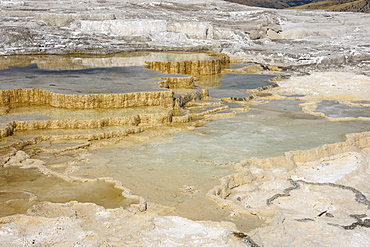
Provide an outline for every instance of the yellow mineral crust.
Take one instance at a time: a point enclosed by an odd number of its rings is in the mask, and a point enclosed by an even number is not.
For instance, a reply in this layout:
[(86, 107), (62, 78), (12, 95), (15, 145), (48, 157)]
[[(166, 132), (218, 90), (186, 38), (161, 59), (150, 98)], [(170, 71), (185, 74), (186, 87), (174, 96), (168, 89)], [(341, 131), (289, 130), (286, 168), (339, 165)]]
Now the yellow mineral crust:
[(213, 75), (221, 73), (223, 67), (230, 63), (230, 59), (227, 55), (221, 54), (216, 54), (217, 58), (208, 60), (183, 61), (177, 62), (146, 62), (147, 66), (143, 66), (146, 68), (160, 71), (164, 73), (171, 74), (199, 75)]
[(55, 107), (59, 107), (73, 109), (81, 109), (104, 108), (102, 109), (113, 108), (135, 107), (144, 106), (160, 106), (168, 108), (172, 108), (174, 103), (174, 95), (172, 91), (144, 92), (117, 94), (61, 94), (42, 89), (33, 88), (31, 89), (9, 89), (0, 91), (0, 104), (4, 105), (16, 103), (23, 103), (46, 104)]
[(160, 78), (163, 79), (163, 80), (159, 82), (163, 88), (167, 88), (171, 89), (176, 88), (180, 88), (193, 89), (195, 86), (193, 77), (170, 77), (168, 78)]
[[(118, 200), (119, 205), (123, 199), (127, 199), (131, 202), (126, 205), (128, 210), (137, 211), (146, 211), (146, 201), (142, 198), (136, 195), (133, 195), (130, 190), (124, 187), (121, 182), (108, 177), (98, 178), (94, 179), (71, 176), (54, 171), (46, 166), (44, 161), (33, 159), (23, 151), (17, 151), (7, 155), (6, 159), (2, 158), (1, 167), (4, 169), (11, 169), (2, 176), (7, 178), (3, 181), (2, 188), (3, 192), (10, 189), (13, 191), (18, 189), (22, 190), (22, 186), (21, 183), (27, 181), (27, 176), (23, 175), (24, 178), (20, 179), (16, 174), (13, 178), (12, 176), (14, 172), (12, 170), (20, 168), (27, 173), (32, 173), (28, 182), (31, 186), (27, 191), (31, 197), (29, 198), (27, 203), (34, 204), (38, 204), (48, 197), (51, 197), (50, 201), (63, 199), (61, 195), (44, 193), (47, 197), (43, 198), (44, 194), (40, 191), (38, 183), (45, 180), (49, 182), (50, 187), (58, 188), (58, 186), (66, 186), (66, 189), (71, 188), (73, 185), (88, 186), (84, 189), (89, 189), (89, 186), (103, 186), (101, 189), (106, 186), (111, 187), (110, 192), (106, 191), (106, 193), (114, 193)], [(70, 192), (72, 197), (77, 195), (76, 191), (71, 190)], [(7, 202), (1, 202), (3, 208), (9, 205)], [(89, 199), (85, 196), (83, 200), (93, 200), (94, 195)], [(7, 214), (3, 210), (2, 215)], [(107, 202), (101, 201), (104, 205)], [(13, 182), (18, 180), (18, 184)], [(103, 195), (108, 197), (113, 195)], [(53, 180), (48, 181), (49, 177)], [(78, 186), (75, 190), (79, 190)]]

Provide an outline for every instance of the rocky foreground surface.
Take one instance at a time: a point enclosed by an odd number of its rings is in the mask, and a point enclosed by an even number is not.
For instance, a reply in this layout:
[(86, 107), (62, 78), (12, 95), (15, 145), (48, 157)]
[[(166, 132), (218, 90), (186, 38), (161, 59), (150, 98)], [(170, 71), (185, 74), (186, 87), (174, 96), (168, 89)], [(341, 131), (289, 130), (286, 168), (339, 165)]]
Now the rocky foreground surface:
[[(0, 54), (6, 56), (21, 54), (115, 53), (125, 51), (192, 51), (205, 50), (229, 55), (231, 60), (258, 63), (266, 68), (279, 67), (283, 69), (278, 88), (270, 88), (266, 100), (292, 96), (303, 102), (302, 109), (309, 114), (330, 119), (329, 115), (316, 111), (321, 100), (335, 100), (344, 105), (369, 109), (370, 37), (370, 14), (295, 10), (277, 10), (249, 7), (216, 0), (170, 1), (99, 0), (83, 1), (0, 1)], [(223, 178), (218, 186), (207, 194), (210, 198), (233, 214), (254, 214), (267, 221), (267, 225), (242, 234), (232, 223), (198, 222), (175, 216), (160, 216), (155, 212), (145, 213), (147, 204), (142, 198), (132, 195), (123, 188), (126, 197), (135, 199), (139, 202), (130, 208), (106, 209), (97, 205), (73, 202), (61, 204), (44, 203), (34, 206), (25, 213), (1, 218), (0, 233), (2, 244), (9, 246), (149, 246), (366, 246), (370, 241), (370, 190), (368, 185), (370, 144), (369, 133), (347, 135), (347, 141), (306, 151), (287, 152), (285, 156), (267, 159), (255, 159), (243, 161), (237, 165), (238, 173)], [(34, 167), (54, 176), (42, 163), (31, 158), (19, 150), (3, 156), (2, 167)], [(20, 94), (27, 98), (36, 93), (51, 94), (41, 90), (30, 89), (17, 92), (2, 90), (2, 98), (15, 99)], [(166, 107), (173, 107), (173, 92), (161, 92), (166, 98)], [(153, 120), (138, 117), (132, 120), (133, 125)], [(2, 135), (12, 135), (14, 126), (10, 126)], [(164, 114), (163, 119), (170, 121), (172, 115)], [(335, 121), (345, 121), (349, 119), (336, 118)], [(369, 120), (365, 117), (357, 121)]]

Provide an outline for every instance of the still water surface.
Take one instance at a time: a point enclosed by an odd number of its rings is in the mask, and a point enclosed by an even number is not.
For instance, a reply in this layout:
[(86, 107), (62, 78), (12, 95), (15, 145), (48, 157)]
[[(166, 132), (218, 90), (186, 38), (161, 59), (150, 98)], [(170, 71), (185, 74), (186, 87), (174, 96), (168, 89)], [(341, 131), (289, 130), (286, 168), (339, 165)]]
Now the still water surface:
[[(197, 220), (230, 220), (235, 222), (239, 228), (246, 231), (261, 224), (255, 217), (234, 218), (230, 216), (230, 212), (217, 206), (204, 195), (218, 183), (218, 179), (234, 172), (233, 165), (242, 160), (254, 157), (263, 158), (282, 155), (285, 151), (315, 148), (324, 144), (343, 141), (346, 133), (370, 131), (369, 121), (353, 121), (333, 122), (303, 113), (297, 100), (287, 98), (283, 100), (273, 100), (251, 103), (250, 110), (244, 113), (238, 113), (235, 117), (214, 120), (194, 130), (150, 138), (131, 136), (109, 146), (87, 150), (88, 161), (72, 163), (75, 168), (71, 170), (70, 175), (90, 178), (111, 177), (119, 181), (134, 193), (143, 197), (150, 203), (156, 203), (173, 208), (170, 214), (175, 214)], [(83, 58), (74, 60), (79, 66), (70, 71), (40, 68), (33, 64), (20, 68), (8, 68), (0, 75), (1, 89), (25, 87), (40, 87), (66, 93), (112, 93), (130, 90), (160, 90), (155, 78), (164, 76), (159, 72), (143, 69), (132, 63), (127, 66), (119, 66), (118, 60), (104, 58), (105, 60)], [(19, 106), (8, 109), (8, 113), (0, 117), (0, 122), (5, 123), (15, 120), (25, 120), (66, 119), (70, 118), (89, 119), (136, 114), (143, 112), (159, 113), (167, 111), (159, 108), (145, 109), (131, 109), (74, 111), (65, 109), (51, 109), (45, 106)], [(200, 81), (199, 85), (209, 89), (213, 101), (226, 97), (248, 97), (246, 90), (273, 84), (267, 80), (273, 76), (255, 75), (226, 74), (207, 81)], [(107, 202), (108, 194), (118, 193), (108, 184), (89, 184), (88, 191), (81, 185), (79, 197), (70, 197), (79, 187), (66, 186), (66, 182), (61, 180), (58, 187), (52, 183), (51, 191), (56, 193), (42, 193), (42, 189), (35, 190), (41, 200), (60, 202), (71, 200), (94, 202), (104, 206), (115, 207)], [(346, 116), (351, 115), (352, 109), (344, 109), (346, 106), (323, 102), (317, 110), (331, 114), (341, 115), (337, 112), (338, 106)], [(55, 169), (55, 159), (50, 155), (37, 154), (36, 158), (43, 159), (50, 168)], [(42, 186), (44, 178), (34, 174), (36, 178), (26, 186)], [(7, 184), (6, 175), (10, 173), (2, 168), (2, 182)], [(367, 111), (361, 110), (355, 111), (356, 117)], [(122, 206), (123, 202), (119, 201), (116, 206)], [(23, 175), (25, 170), (21, 170), (19, 176)], [(114, 200), (122, 200), (113, 195)], [(31, 135), (36, 133), (24, 133), (24, 135)], [(96, 189), (97, 194), (89, 190)], [(71, 160), (75, 156), (71, 153)]]

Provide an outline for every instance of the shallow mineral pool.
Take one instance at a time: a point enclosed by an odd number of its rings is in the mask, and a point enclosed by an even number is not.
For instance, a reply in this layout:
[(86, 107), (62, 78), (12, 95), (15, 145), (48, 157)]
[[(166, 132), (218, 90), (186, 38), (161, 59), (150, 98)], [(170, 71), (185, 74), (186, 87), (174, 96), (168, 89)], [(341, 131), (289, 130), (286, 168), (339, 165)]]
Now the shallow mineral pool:
[(0, 217), (16, 213), (25, 213), (30, 206), (36, 204), (47, 201), (49, 202), (60, 203), (72, 201), (87, 202), (91, 202), (108, 208), (125, 207), (133, 203), (138, 203), (138, 200), (129, 199), (122, 196), (122, 190), (114, 188), (114, 184), (102, 181), (83, 182), (78, 180), (72, 181), (67, 181), (58, 177), (50, 175), (46, 175), (34, 168), (7, 167), (0, 169), (0, 202), (1, 208), (0, 213)]
[[(89, 178), (111, 177), (119, 181), (135, 194), (141, 196), (150, 203), (157, 203), (170, 208), (166, 214), (174, 214), (196, 220), (223, 220), (234, 221), (242, 231), (246, 231), (261, 224), (255, 217), (234, 217), (228, 209), (221, 208), (213, 202), (206, 198), (206, 193), (219, 183), (218, 179), (234, 172), (234, 163), (253, 157), (262, 158), (282, 155), (285, 151), (309, 149), (325, 144), (343, 141), (346, 133), (370, 131), (370, 121), (347, 121), (331, 122), (324, 118), (305, 114), (299, 105), (301, 101), (287, 97), (282, 100), (253, 101), (248, 112), (237, 113), (235, 117), (217, 119), (193, 130), (164, 135), (152, 135), (169, 127), (158, 127), (138, 135), (129, 136), (110, 142), (109, 146), (98, 146), (88, 150), (83, 159), (67, 163), (79, 155), (79, 151), (72, 151), (54, 154), (50, 151), (33, 156), (46, 162), (46, 166), (59, 172), (67, 171), (68, 175)], [(20, 63), (1, 61), (0, 66), (5, 69), (0, 75), (0, 89), (40, 87), (62, 93), (113, 93), (122, 92), (160, 90), (155, 78), (163, 77), (163, 73), (140, 68), (144, 61), (156, 61), (162, 59), (166, 61), (189, 60), (193, 57), (190, 53), (182, 56), (177, 53), (157, 55), (138, 53), (136, 57), (132, 56), (75, 57), (71, 56), (62, 57), (52, 56), (45, 60), (40, 57), (31, 57)], [(51, 181), (32, 170), (1, 168), (1, 180), (5, 189), (0, 194), (0, 198), (19, 198), (27, 200), (30, 195), (37, 195), (40, 201), (62, 202), (72, 200), (97, 203), (106, 207), (117, 207), (125, 205), (110, 183), (70, 184), (61, 179)], [(161, 107), (105, 110), (85, 110), (57, 109), (45, 106), (20, 105), (0, 110), (5, 113), (0, 118), (1, 124), (15, 120), (82, 119), (90, 119), (146, 113), (159, 113), (167, 111)], [(211, 76), (198, 82), (198, 86), (209, 88), (212, 100), (231, 107), (242, 107), (238, 104), (221, 102), (221, 98), (233, 97), (242, 98), (248, 96), (247, 90), (272, 85), (268, 80), (273, 76), (265, 75), (228, 74)], [(358, 107), (354, 113), (353, 108), (331, 102), (322, 102), (316, 110), (335, 117), (340, 116), (368, 117), (368, 109)], [(39, 135), (54, 135), (73, 132), (82, 135), (86, 130), (54, 130), (27, 131), (18, 133), (13, 137), (21, 139)], [(194, 59), (211, 59), (208, 55), (196, 53)], [(38, 147), (52, 147), (54, 143), (40, 143)], [(17, 181), (6, 176), (11, 173), (16, 178), (20, 177), (24, 180)], [(109, 132), (120, 127), (107, 127)], [(101, 129), (88, 130), (98, 133)], [(60, 169), (69, 165), (71, 169)], [(14, 192), (14, 196), (9, 195), (9, 191)], [(25, 212), (24, 206), (19, 212)], [(11, 186), (18, 189), (12, 191)], [(8, 57), (16, 61), (15, 57)], [(58, 166), (59, 159), (62, 164)]]
[(299, 102), (294, 100), (285, 100), (283, 101), (274, 101), (259, 105), (253, 106), (249, 112), (239, 114), (233, 118), (215, 120), (192, 131), (178, 133), (165, 140), (161, 139), (162, 142), (129, 146), (124, 148), (99, 149), (91, 151), (94, 157), (104, 157), (106, 161), (104, 172), (123, 182), (130, 189), (149, 200), (174, 206), (184, 200), (182, 193), (184, 186), (193, 186), (195, 190), (201, 190), (203, 194), (207, 192), (219, 177), (227, 174), (233, 171), (232, 163), (253, 157), (262, 158), (278, 156), (287, 151), (308, 149), (317, 147), (324, 144), (339, 142), (345, 140), (345, 134), (355, 132), (370, 131), (370, 122), (364, 121), (331, 122), (325, 119), (304, 114), (298, 106)]
[(160, 87), (156, 82), (165, 77), (183, 77), (183, 75), (177, 75), (167, 74), (157, 71), (143, 68), (145, 62), (156, 61), (165, 61), (176, 62), (188, 60), (207, 60), (216, 58), (207, 53), (153, 52), (132, 52), (108, 55), (98, 55), (94, 56), (84, 55), (72, 55), (60, 56), (54, 55), (6, 56), (0, 57), (0, 90), (22, 88), (39, 88), (49, 90), (57, 93), (72, 94), (122, 93), (135, 92), (168, 90)]
[(157, 91), (166, 90), (153, 82), (160, 81), (155, 78), (161, 78), (170, 76), (160, 72), (134, 66), (130, 67), (96, 68), (77, 70), (49, 70), (41, 69), (35, 64), (24, 67), (13, 67), (0, 72), (0, 89), (35, 88), (39, 88), (49, 90), (56, 93), (71, 94), (91, 94), (108, 93), (106, 94), (151, 91)]
[(208, 191), (218, 184), (218, 179), (234, 172), (233, 164), (242, 160), (254, 157), (261, 158), (278, 156), (287, 151), (309, 149), (325, 144), (345, 141), (345, 133), (370, 131), (370, 121), (360, 121), (332, 122), (325, 119), (303, 113), (297, 100), (274, 100), (252, 106), (249, 112), (239, 114), (233, 118), (215, 120), (192, 131), (178, 133), (166, 138), (160, 138), (131, 146), (104, 148), (90, 151), (90, 163), (81, 165), (77, 175), (82, 176), (110, 176), (120, 181), (136, 194), (143, 196), (146, 200), (175, 208), (175, 214), (197, 220), (225, 220), (234, 221), (240, 229), (247, 230), (252, 228), (260, 223), (251, 217), (242, 219), (230, 217), (230, 212), (219, 208), (205, 196)]
[(365, 105), (368, 107), (360, 106), (356, 106), (343, 104), (336, 101), (324, 100), (318, 104), (318, 106), (315, 111), (316, 112), (320, 112), (325, 114), (326, 116), (334, 118), (370, 118), (370, 108), (368, 104)]

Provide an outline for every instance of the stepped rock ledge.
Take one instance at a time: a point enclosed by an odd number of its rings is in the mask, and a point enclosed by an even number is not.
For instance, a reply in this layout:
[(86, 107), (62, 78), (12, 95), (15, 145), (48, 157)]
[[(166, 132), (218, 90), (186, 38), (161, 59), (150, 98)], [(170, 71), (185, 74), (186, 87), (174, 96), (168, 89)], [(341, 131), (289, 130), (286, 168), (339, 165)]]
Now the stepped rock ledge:
[[(168, 74), (182, 74), (177, 77), (171, 75), (158, 78), (158, 90), (134, 92), (100, 93), (68, 93), (46, 88), (0, 85), (0, 111), (5, 120), (0, 123), (1, 159), (1, 184), (14, 172), (29, 172), (29, 182), (46, 183), (54, 188), (67, 184), (71, 191), (74, 183), (87, 189), (100, 188), (120, 202), (118, 207), (100, 206), (96, 203), (73, 200), (51, 203), (33, 191), (12, 191), (8, 188), (0, 189), (0, 205), (2, 209), (0, 221), (1, 245), (6, 246), (370, 246), (370, 131), (345, 135), (345, 140), (307, 150), (291, 150), (278, 157), (245, 159), (235, 164), (235, 172), (220, 179), (219, 184), (207, 193), (209, 200), (231, 216), (254, 215), (265, 223), (243, 233), (233, 222), (197, 221), (164, 213), (171, 210), (134, 194), (120, 182), (108, 177), (83, 179), (77, 176), (79, 167), (75, 163), (89, 163), (89, 149), (112, 146), (126, 137), (135, 145), (169, 133), (191, 130), (213, 119), (233, 117), (238, 113), (248, 111), (252, 101), (295, 99), (307, 118), (324, 118), (329, 121), (369, 121), (370, 93), (370, 13), (360, 13), (289, 9), (279, 10), (244, 6), (220, 0), (78, 0), (47, 1), (35, 0), (0, 1), (0, 68), (4, 70), (16, 66), (29, 66), (35, 63), (32, 59), (19, 59), (19, 55), (29, 55), (36, 60), (48, 55), (88, 54), (103, 55), (130, 52), (206, 52), (210, 58), (179, 61), (172, 61), (168, 56), (161, 61), (147, 59), (149, 55), (138, 64), (130, 64), (131, 60), (127, 58), (127, 66), (138, 66)], [(209, 90), (198, 85), (199, 78), (215, 78), (224, 73), (229, 63), (247, 63), (261, 74), (274, 75), (276, 84), (251, 90), (241, 103), (236, 96), (213, 102)], [(54, 119), (8, 120), (6, 116), (16, 109), (20, 112), (30, 106), (55, 111), (69, 111), (76, 119)], [(86, 69), (82, 58), (77, 67), (67, 55), (66, 64), (40, 63), (37, 68)], [(109, 111), (113, 109), (119, 112), (117, 116), (98, 117), (78, 117), (81, 111)], [(91, 60), (90, 65), (95, 68), (112, 67), (118, 67), (114, 59)], [(338, 117), (334, 109), (355, 109), (359, 117), (347, 112)], [(184, 190), (190, 198), (199, 192), (192, 187), (187, 185)], [(50, 165), (41, 160), (51, 154), (56, 154)], [(246, 74), (240, 69), (234, 69), (235, 74)], [(102, 159), (97, 161), (103, 167), (106, 161)], [(325, 112), (321, 108), (328, 105), (330, 109)], [(242, 106), (233, 108), (236, 103)]]

